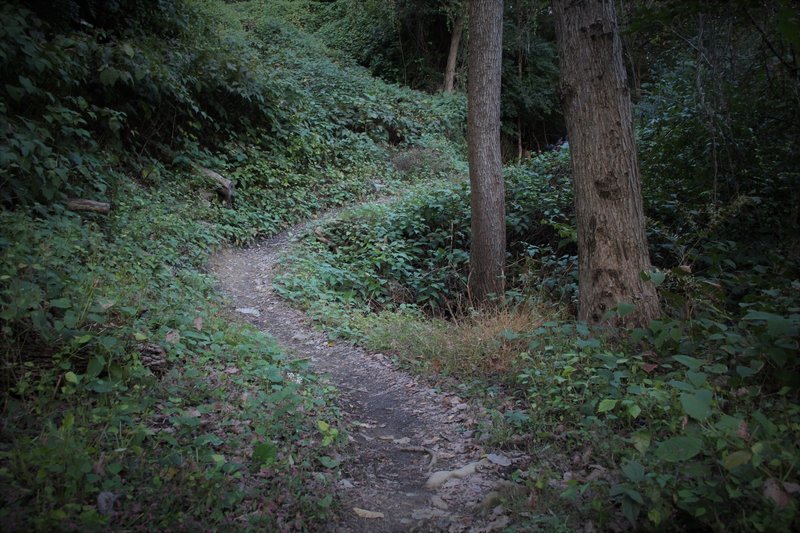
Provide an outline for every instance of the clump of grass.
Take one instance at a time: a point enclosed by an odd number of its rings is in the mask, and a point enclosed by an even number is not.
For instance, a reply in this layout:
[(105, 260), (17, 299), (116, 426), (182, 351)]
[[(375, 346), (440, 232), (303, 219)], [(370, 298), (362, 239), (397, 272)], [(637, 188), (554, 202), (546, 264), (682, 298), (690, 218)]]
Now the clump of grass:
[(541, 307), (516, 306), (476, 310), (463, 316), (447, 320), (426, 316), (417, 308), (403, 307), (398, 311), (388, 311), (359, 317), (354, 325), (362, 338), (363, 344), (370, 349), (392, 353), (402, 361), (430, 372), (465, 379), (507, 377), (521, 353), (526, 351), (528, 343), (524, 334), (552, 319), (554, 312)]

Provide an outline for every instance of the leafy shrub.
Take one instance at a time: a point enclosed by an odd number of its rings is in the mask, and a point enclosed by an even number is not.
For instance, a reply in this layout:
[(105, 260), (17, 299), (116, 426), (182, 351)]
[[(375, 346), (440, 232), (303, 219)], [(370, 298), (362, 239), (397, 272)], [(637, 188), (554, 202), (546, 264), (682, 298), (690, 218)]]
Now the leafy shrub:
[[(391, 304), (411, 303), (439, 312), (461, 307), (466, 286), (470, 219), (467, 185), (462, 181), (426, 183), (390, 206), (368, 206), (345, 213), (340, 218), (318, 228), (308, 236), (309, 242), (305, 251), (299, 252), (289, 273), (278, 280), (279, 288), (287, 296), (307, 301), (318, 298), (320, 289), (339, 301), (355, 299), (379, 309)], [(574, 279), (571, 288), (561, 288), (558, 279), (570, 276), (575, 267), (574, 235), (558, 238), (569, 224), (571, 193), (563, 169), (563, 155), (548, 155), (526, 167), (513, 168), (508, 173), (507, 225), (510, 260), (523, 268), (511, 271), (537, 293), (542, 286), (546, 291), (569, 300), (575, 296)], [(554, 168), (548, 168), (554, 157), (558, 161)], [(308, 283), (316, 276), (313, 290)]]

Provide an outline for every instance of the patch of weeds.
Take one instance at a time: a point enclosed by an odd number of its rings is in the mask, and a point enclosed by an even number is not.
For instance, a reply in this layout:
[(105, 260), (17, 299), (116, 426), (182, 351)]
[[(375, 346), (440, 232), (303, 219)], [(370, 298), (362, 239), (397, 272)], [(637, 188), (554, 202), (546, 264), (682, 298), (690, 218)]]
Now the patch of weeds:
[(1, 213), (5, 236), (0, 267), (2, 317), (4, 402), (0, 432), (0, 521), (5, 529), (199, 528), (309, 528), (328, 519), (336, 503), (332, 488), (337, 466), (327, 459), (338, 444), (337, 413), (329, 408), (330, 397), (302, 363), (288, 361), (264, 335), (236, 325), (218, 311), (212, 278), (203, 273), (208, 253), (226, 237), (223, 225), (197, 219), (215, 208), (198, 208), (182, 185), (151, 190), (130, 186), (107, 218), (76, 215), (57, 207)]

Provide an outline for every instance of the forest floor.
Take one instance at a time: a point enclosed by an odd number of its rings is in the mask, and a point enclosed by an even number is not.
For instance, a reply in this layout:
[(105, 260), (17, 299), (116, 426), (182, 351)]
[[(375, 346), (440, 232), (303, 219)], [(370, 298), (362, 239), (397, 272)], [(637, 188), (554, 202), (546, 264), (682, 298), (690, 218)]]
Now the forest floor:
[(329, 339), (325, 333), (314, 329), (310, 319), (275, 293), (271, 283), (284, 253), (305, 225), (299, 225), (281, 234), (245, 249), (229, 247), (212, 257), (211, 267), (229, 301), (232, 312), (273, 336), (291, 357), (308, 359), (313, 370), (339, 389), (339, 406), (349, 430), (337, 489), (343, 503), (338, 523), (330, 524), (329, 531), (379, 532), (398, 531), (493, 531), (501, 529), (510, 522), (499, 503), (499, 492), (512, 484), (506, 479), (517, 463), (526, 463), (530, 459), (520, 454), (490, 454), (477, 437), (476, 428), (481, 416), (481, 408), (464, 401), (456, 395), (435, 390), (431, 385), (400, 370), (383, 354), (369, 353), (346, 342)]

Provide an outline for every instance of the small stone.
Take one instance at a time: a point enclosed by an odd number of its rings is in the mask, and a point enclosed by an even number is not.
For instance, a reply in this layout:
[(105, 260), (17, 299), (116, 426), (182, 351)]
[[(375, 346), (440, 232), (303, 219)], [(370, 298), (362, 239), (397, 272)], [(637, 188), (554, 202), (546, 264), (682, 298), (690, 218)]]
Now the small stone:
[(437, 495), (433, 495), (430, 500), (432, 505), (437, 508), (443, 510), (447, 510), (449, 507), (447, 503), (439, 496)]
[(236, 311), (242, 314), (248, 315), (256, 317), (260, 317), (261, 315), (260, 311), (254, 308), (237, 308)]
[(452, 477), (452, 473), (449, 471), (438, 471), (431, 474), (426, 482), (425, 487), (431, 489), (435, 489), (439, 487)]
[(384, 514), (380, 512), (365, 510), (360, 508), (354, 507), (353, 511), (360, 517), (368, 519), (380, 519), (384, 518)]
[(416, 520), (428, 520), (434, 518), (449, 516), (449, 514), (442, 510), (438, 509), (417, 509), (412, 512), (412, 518)]
[(110, 516), (113, 512), (114, 508), (114, 504), (117, 498), (117, 496), (113, 493), (108, 491), (104, 491), (99, 493), (97, 497), (97, 505), (98, 511), (101, 515), (106, 516)]
[(492, 463), (500, 466), (507, 467), (513, 464), (511, 460), (505, 456), (498, 454), (488, 454), (487, 459)]

